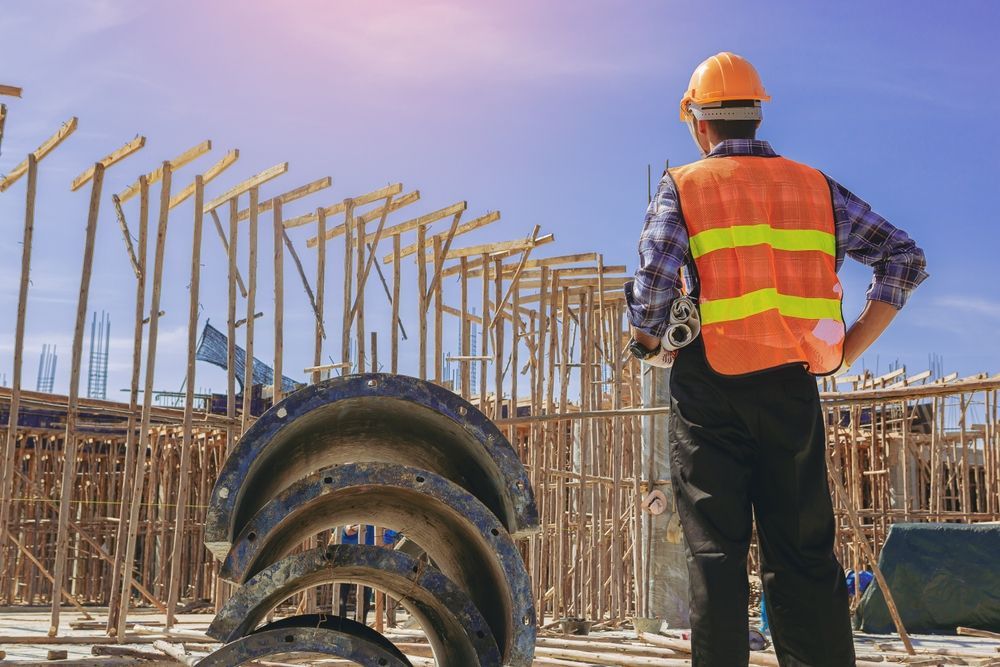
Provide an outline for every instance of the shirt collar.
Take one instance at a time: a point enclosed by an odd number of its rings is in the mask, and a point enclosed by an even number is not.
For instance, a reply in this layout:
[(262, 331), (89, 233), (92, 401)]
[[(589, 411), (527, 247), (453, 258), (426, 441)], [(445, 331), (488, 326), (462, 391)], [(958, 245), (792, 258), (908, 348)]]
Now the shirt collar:
[(749, 139), (728, 139), (719, 143), (710, 151), (706, 157), (716, 157), (745, 155), (764, 157), (777, 157), (778, 155), (772, 148), (768, 142), (763, 140)]

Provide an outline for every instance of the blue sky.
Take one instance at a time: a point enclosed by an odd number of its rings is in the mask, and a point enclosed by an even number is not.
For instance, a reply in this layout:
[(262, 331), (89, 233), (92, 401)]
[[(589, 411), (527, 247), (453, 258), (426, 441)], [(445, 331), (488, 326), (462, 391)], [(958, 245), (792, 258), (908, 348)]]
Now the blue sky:
[[(209, 188), (210, 195), (276, 162), (290, 161), (290, 173), (264, 190), (263, 197), (329, 174), (335, 186), (289, 215), (398, 181), (423, 192), (414, 215), (468, 199), (470, 216), (500, 208), (503, 222), (462, 239), (461, 245), (525, 236), (536, 223), (558, 239), (544, 254), (602, 250), (608, 263), (633, 265), (646, 201), (646, 165), (679, 164), (698, 157), (685, 127), (677, 121), (676, 104), (693, 67), (711, 53), (731, 49), (755, 62), (772, 97), (761, 132), (779, 152), (822, 169), (869, 202), (926, 249), (931, 277), (864, 361), (882, 371), (897, 359), (913, 371), (926, 369), (930, 352), (943, 356), (945, 372), (1000, 371), (996, 333), (1000, 320), (996, 254), (1000, 238), (995, 207), (999, 142), (992, 116), (1000, 104), (995, 41), (1000, 5), (993, 2), (504, 2), (139, 2), (35, 0), (5, 3), (0, 23), (1, 82), (25, 87), (24, 99), (11, 99), (0, 164), (4, 173), (71, 115), (80, 116), (80, 130), (42, 164), (24, 385), (32, 389), (42, 343), (59, 345), (58, 390), (65, 391), (88, 193), (69, 193), (71, 177), (139, 132), (148, 137), (146, 149), (108, 172), (91, 306), (112, 313), (111, 395), (128, 383), (133, 282), (108, 197), (171, 156), (208, 137), (216, 144), (213, 153), (175, 177), (179, 188), (229, 148), (241, 149), (240, 162)], [(184, 352), (191, 209), (176, 209), (166, 252), (171, 281), (165, 293), (157, 387), (179, 389)], [(0, 195), (0, 314), (0, 375), (10, 375), (24, 183)], [(225, 318), (222, 254), (215, 237), (206, 232), (202, 314), (221, 326)], [(849, 315), (859, 312), (870, 273), (850, 263), (842, 272)], [(289, 295), (288, 327), (310, 327), (304, 297)], [(223, 374), (199, 367), (199, 387), (223, 389)], [(288, 351), (291, 372), (310, 363), (305, 344)], [(270, 356), (270, 321), (265, 321), (256, 342), (261, 357)], [(333, 302), (327, 317), (339, 318), (339, 304)], [(271, 284), (264, 266), (260, 283)]]

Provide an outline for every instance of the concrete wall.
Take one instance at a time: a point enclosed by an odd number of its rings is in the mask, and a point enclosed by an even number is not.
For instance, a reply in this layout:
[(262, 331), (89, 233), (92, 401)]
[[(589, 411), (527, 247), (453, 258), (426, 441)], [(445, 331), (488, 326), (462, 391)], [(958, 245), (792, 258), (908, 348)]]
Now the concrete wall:
[[(689, 612), (687, 558), (681, 527), (677, 516), (670, 479), (669, 435), (669, 414), (657, 414), (643, 418), (643, 439), (642, 454), (643, 478), (652, 482), (652, 488), (661, 490), (668, 499), (668, 510), (657, 516), (644, 515), (642, 546), (646, 571), (646, 591), (643, 597), (647, 600), (646, 617), (665, 620), (672, 627), (690, 627)], [(669, 406), (669, 370), (645, 366), (642, 377), (643, 403), (648, 406)]]

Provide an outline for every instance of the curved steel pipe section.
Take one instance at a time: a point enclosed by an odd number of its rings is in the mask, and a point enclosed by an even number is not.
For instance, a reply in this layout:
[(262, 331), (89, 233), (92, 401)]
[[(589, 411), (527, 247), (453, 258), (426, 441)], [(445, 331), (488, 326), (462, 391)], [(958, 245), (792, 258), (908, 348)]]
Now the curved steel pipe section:
[(270, 498), (315, 470), (340, 463), (378, 461), (409, 465), (436, 473), (460, 485), (482, 501), (514, 537), (537, 530), (538, 516), (528, 477), (513, 448), (493, 422), (460, 396), (438, 385), (407, 376), (384, 374), (362, 374), (334, 378), (296, 391), (266, 412), (246, 431), (226, 461), (212, 492), (206, 526), (206, 545), (220, 559), (228, 552), (232, 539)]
[(372, 524), (396, 530), (423, 549), (442, 573), (464, 589), (487, 621), (507, 663), (511, 665), (531, 665), (536, 631), (530, 579), (516, 545), (497, 518), (472, 495), (447, 479), (413, 467), (381, 463), (336, 465), (308, 476), (284, 490), (259, 510), (237, 537), (223, 565), (222, 576), (239, 583), (255, 577), (310, 536), (329, 528), (350, 523)]
[(382, 590), (398, 599), (420, 623), (428, 638), (438, 665), (442, 667), (500, 667), (501, 655), (487, 622), (466, 593), (437, 569), (405, 554), (381, 547), (360, 545), (332, 545), (286, 557), (258, 573), (238, 589), (216, 616), (207, 632), (209, 636), (227, 643), (245, 639), (274, 607), (290, 596), (314, 586), (335, 582), (362, 584)]
[(225, 645), (197, 663), (198, 667), (233, 667), (266, 658), (291, 653), (304, 653), (319, 654), (346, 659), (364, 667), (412, 667), (411, 663), (394, 647), (389, 649), (380, 644), (345, 631), (323, 627), (286, 627), (262, 630)]

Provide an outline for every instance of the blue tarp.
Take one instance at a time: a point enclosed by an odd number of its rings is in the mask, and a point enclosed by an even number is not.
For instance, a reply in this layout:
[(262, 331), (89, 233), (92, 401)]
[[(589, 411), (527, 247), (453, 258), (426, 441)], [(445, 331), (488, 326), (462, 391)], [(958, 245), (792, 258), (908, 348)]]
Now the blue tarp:
[[(196, 353), (196, 360), (208, 362), (227, 371), (227, 336), (206, 321)], [(258, 385), (269, 385), (273, 384), (274, 373), (272, 368), (255, 357), (253, 363), (253, 384)], [(235, 377), (242, 390), (245, 373), (246, 353), (243, 348), (235, 346)], [(290, 392), (296, 390), (300, 384), (284, 375), (282, 381), (282, 392)]]

